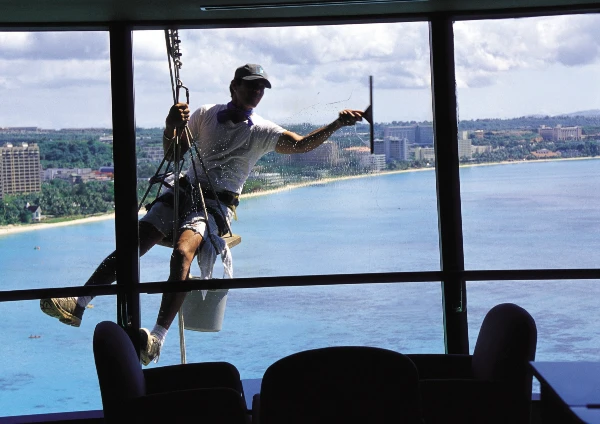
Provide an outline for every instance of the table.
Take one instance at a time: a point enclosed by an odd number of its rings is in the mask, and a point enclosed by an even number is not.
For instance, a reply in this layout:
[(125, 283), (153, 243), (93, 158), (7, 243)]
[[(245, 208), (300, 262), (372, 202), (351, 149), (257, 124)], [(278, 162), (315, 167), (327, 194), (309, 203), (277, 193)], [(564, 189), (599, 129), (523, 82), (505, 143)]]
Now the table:
[(600, 423), (600, 362), (530, 362), (533, 373), (540, 382), (541, 390), (542, 423)]
[(242, 384), (246, 401), (247, 407), (250, 411), (252, 408), (252, 401), (254, 395), (260, 393), (260, 388), (262, 380), (261, 378), (257, 379), (246, 379), (242, 380)]

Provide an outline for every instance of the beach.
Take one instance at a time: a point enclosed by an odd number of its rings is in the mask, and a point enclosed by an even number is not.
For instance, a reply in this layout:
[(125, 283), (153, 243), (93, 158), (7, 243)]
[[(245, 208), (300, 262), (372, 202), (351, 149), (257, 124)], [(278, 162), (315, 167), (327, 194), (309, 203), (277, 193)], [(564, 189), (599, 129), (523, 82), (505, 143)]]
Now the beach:
[[(300, 183), (291, 184), (281, 187), (273, 189), (244, 194), (240, 196), (241, 199), (250, 198), (274, 194), (303, 187), (325, 184), (341, 181), (363, 178), (375, 177), (412, 172), (432, 171), (436, 168), (431, 167), (429, 168), (418, 168), (401, 170), (387, 171), (375, 173), (336, 177), (332, 177)], [(0, 236), (35, 230), (40, 230), (71, 225), (84, 224), (103, 220), (114, 219), (115, 214), (112, 213), (104, 215), (99, 215), (82, 218), (74, 219), (56, 223), (37, 223), (18, 225), (0, 226)], [(510, 165), (531, 163), (599, 159), (596, 157), (582, 157), (580, 158), (543, 159), (532, 161), (514, 161), (496, 162), (472, 164), (461, 164), (460, 167), (492, 166), (493, 165)], [(140, 215), (144, 215), (144, 211), (140, 211)]]
[(0, 236), (36, 230), (41, 230), (79, 224), (83, 224), (105, 220), (113, 219), (116, 214), (112, 213), (111, 214), (99, 215), (53, 223), (37, 223), (18, 225), (0, 226)]

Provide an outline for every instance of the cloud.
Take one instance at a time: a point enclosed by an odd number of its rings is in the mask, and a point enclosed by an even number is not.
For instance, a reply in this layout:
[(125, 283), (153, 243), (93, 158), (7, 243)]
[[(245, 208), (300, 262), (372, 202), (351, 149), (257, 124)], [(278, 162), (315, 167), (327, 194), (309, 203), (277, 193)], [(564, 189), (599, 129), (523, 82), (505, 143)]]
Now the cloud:
[[(258, 62), (262, 64), (280, 87), (301, 88), (309, 81), (317, 85), (352, 81), (358, 82), (371, 74), (393, 72), (385, 79), (394, 79), (406, 85), (424, 86), (420, 76), (424, 67), (428, 68), (429, 56), (427, 24), (423, 23), (394, 24), (267, 28), (225, 29), (194, 31), (181, 31), (182, 45), (185, 73), (192, 67), (196, 80), (221, 85), (228, 84), (236, 67), (248, 62)], [(408, 78), (396, 78), (400, 68), (403, 74), (409, 74)]]
[(479, 87), (494, 84), (496, 74), (523, 69), (543, 69), (552, 65), (579, 66), (597, 63), (600, 58), (600, 17), (593, 15), (566, 15), (549, 17), (460, 22), (454, 24), (455, 40), (455, 56), (457, 71), (457, 82), (460, 87)]
[[(266, 99), (263, 106), (273, 105), (267, 116), (274, 115), (284, 108), (299, 109), (316, 102), (332, 102), (359, 92), (364, 95), (369, 75), (373, 75), (376, 90), (392, 94), (404, 89), (429, 97), (430, 78), (428, 24), (424, 22), (401, 23), (282, 27), (181, 30), (183, 61), (180, 78), (190, 88), (193, 104), (220, 102), (228, 97), (228, 86), (235, 68), (245, 63), (261, 63), (269, 74), (274, 89), (287, 101)], [(595, 15), (567, 16), (458, 22), (454, 26), (458, 87), (489, 87), (497, 84), (502, 76), (518, 70), (544, 70), (553, 66), (580, 67), (598, 63), (600, 56), (600, 18)], [(75, 91), (95, 87), (110, 93), (109, 36), (107, 32), (0, 32), (0, 95), (4, 99), (15, 95), (16, 90), (24, 90), (35, 97), (35, 90), (55, 91), (55, 96), (68, 96)], [(145, 119), (144, 124), (162, 123), (164, 112), (157, 103), (171, 100), (164, 31), (135, 31), (133, 39), (135, 62), (135, 88), (140, 118)]]
[(70, 59), (85, 60), (95, 60), (109, 57), (109, 37), (107, 32), (74, 32), (31, 32), (27, 33), (17, 32), (0, 33), (0, 58), (11, 60), (29, 59), (34, 60), (66, 60)]
[(76, 90), (83, 86), (100, 85), (110, 91), (110, 83), (109, 62), (100, 60), (81, 61), (72, 59), (60, 61), (54, 60), (38, 60), (33, 63), (26, 59), (12, 60), (0, 59), (0, 72), (3, 77), (0, 86), (16, 90), (21, 89), (42, 89), (46, 90), (57, 89), (62, 92), (56, 95), (68, 96), (68, 90)]

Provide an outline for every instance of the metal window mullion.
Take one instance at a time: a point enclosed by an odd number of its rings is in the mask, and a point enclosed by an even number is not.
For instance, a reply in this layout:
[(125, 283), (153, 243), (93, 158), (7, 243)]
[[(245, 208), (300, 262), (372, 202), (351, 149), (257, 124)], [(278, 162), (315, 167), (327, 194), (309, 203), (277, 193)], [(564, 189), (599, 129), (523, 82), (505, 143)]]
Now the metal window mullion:
[(140, 283), (139, 259), (138, 207), (137, 202), (137, 176), (135, 146), (135, 127), (132, 44), (132, 27), (124, 24), (116, 24), (110, 27), (110, 51), (113, 135), (113, 149), (115, 192), (115, 221), (117, 264), (117, 284), (119, 288), (117, 296), (117, 321), (129, 330), (137, 346), (136, 335), (140, 326), (140, 308), (139, 295), (135, 287)]
[(469, 353), (467, 320), (466, 287), (464, 278), (457, 277), (456, 271), (464, 271), (464, 261), (459, 173), (457, 108), (455, 75), (453, 23), (449, 15), (434, 15), (430, 22), (430, 41), (433, 105), (435, 143), (436, 183), (437, 190), (439, 237), (441, 269), (443, 277), (442, 284), (442, 297), (446, 353)]

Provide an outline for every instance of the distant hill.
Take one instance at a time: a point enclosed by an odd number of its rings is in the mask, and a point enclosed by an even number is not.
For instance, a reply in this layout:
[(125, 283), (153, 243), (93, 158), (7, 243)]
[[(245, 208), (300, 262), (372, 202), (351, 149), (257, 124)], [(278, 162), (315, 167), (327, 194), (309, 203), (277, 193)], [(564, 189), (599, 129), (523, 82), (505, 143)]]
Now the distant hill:
[(596, 133), (600, 132), (600, 110), (594, 111), (590, 110), (555, 116), (525, 116), (517, 118), (505, 119), (487, 119), (465, 120), (459, 122), (459, 130), (479, 130), (490, 131), (518, 129), (525, 130), (536, 130), (542, 125), (553, 127), (560, 124), (564, 127), (577, 126), (583, 127), (585, 133)]
[(595, 118), (596, 117), (600, 117), (600, 109), (590, 109), (592, 110), (587, 110), (561, 114), (549, 116), (549, 115), (538, 114), (528, 115), (523, 118), (543, 119), (546, 118), (569, 117), (591, 117)]
[(566, 116), (573, 117), (577, 116), (590, 117), (595, 117), (600, 116), (600, 109), (591, 109), (593, 110), (588, 110), (575, 112), (561, 115), (562, 116)]

